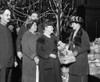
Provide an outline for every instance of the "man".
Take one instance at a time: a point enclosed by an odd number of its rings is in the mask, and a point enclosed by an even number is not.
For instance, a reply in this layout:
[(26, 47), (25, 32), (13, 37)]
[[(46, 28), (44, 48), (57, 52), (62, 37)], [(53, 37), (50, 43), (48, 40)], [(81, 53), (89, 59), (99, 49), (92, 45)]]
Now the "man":
[(17, 46), (17, 55), (19, 58), (20, 59), (21, 59), (23, 55), (22, 54), (21, 42), (23, 34), (25, 33), (23, 32), (26, 32), (28, 28), (27, 29), (27, 24), (32, 22), (34, 20), (38, 20), (38, 14), (35, 12), (30, 15), (32, 16), (29, 16), (27, 20), (25, 22), (20, 29), (18, 34), (16, 46)]
[(1, 17), (0, 22), (0, 82), (11, 82), (11, 76), (12, 68), (14, 64), (14, 58), (13, 49), (13, 45), (12, 36), (10, 30), (6, 27), (8, 26), (6, 26), (9, 21), (10, 21), (10, 17), (11, 13), (9, 9), (5, 9), (2, 13), (1, 11), (0, 19)]

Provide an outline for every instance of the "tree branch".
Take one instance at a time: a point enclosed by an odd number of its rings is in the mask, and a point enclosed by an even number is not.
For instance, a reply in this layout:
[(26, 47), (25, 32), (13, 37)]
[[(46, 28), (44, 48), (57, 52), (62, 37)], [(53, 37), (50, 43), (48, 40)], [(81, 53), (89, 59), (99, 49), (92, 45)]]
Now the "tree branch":
[(63, 13), (67, 7), (68, 7), (69, 3), (67, 3), (66, 5), (65, 3), (65, 8), (63, 9)]
[(53, 10), (49, 10), (41, 14), (40, 15), (39, 19), (45, 16), (46, 16), (47, 13)]
[(49, 4), (53, 13), (55, 13), (56, 16), (56, 13), (53, 8), (51, 4), (51, 1), (49, 0)]

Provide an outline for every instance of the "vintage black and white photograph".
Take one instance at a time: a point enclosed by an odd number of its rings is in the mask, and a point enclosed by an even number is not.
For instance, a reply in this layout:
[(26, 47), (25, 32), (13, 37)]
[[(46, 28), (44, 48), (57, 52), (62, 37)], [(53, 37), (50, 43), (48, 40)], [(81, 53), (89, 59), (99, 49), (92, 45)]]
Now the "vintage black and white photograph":
[(0, 82), (100, 82), (100, 0), (0, 0)]

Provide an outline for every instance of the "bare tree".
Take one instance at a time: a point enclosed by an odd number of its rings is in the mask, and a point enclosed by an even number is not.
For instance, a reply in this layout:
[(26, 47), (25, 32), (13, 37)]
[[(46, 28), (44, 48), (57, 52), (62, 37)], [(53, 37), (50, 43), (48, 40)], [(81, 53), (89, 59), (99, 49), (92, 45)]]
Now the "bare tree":
[[(56, 36), (60, 37), (61, 34), (60, 34), (63, 28), (63, 22), (68, 22), (68, 18), (76, 12), (76, 9), (74, 5), (74, 0), (71, 0), (71, 3), (68, 2), (66, 2), (66, 0), (48, 0), (49, 10), (45, 11), (44, 13), (42, 13), (43, 16), (48, 15), (48, 14), (53, 14), (55, 16), (55, 19), (56, 19), (56, 32), (55, 33)], [(44, 14), (44, 15), (43, 14)]]
[(28, 18), (29, 14), (29, 12), (34, 11), (38, 11), (40, 13), (39, 18), (39, 19), (46, 18), (48, 16), (52, 16), (48, 19), (53, 19), (51, 18), (55, 19), (54, 23), (56, 24), (56, 30), (55, 35), (59, 37), (60, 37), (63, 27), (65, 27), (65, 24), (68, 23), (68, 18), (76, 12), (76, 9), (74, 4), (74, 0), (3, 0), (1, 6), (2, 6), (1, 8), (5, 7), (3, 6), (5, 5), (2, 5), (5, 1), (6, 5), (4, 6), (7, 6), (11, 9), (13, 13), (12, 18), (13, 22), (15, 20), (17, 25), (19, 26), (20, 22), (22, 23)]

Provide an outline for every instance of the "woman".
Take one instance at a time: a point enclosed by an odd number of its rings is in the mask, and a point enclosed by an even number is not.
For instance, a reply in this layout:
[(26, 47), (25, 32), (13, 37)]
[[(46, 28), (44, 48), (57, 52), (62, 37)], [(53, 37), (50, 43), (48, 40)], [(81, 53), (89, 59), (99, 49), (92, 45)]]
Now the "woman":
[(57, 53), (57, 38), (53, 35), (53, 31), (54, 29), (52, 24), (48, 22), (47, 21), (44, 25), (44, 32), (42, 36), (37, 40), (37, 45), (36, 47), (37, 53), (39, 57), (40, 62), (39, 63), (39, 74), (40, 72), (39, 78), (40, 76), (39, 82), (62, 82), (61, 78), (60, 65), (60, 64)]
[(38, 64), (39, 60), (36, 53), (36, 42), (37, 40), (40, 36), (40, 34), (35, 31), (37, 31), (37, 27), (35, 19), (31, 24), (28, 25), (28, 27), (30, 27), (28, 31), (25, 32), (22, 38), (22, 50), (23, 54), (22, 67), (22, 82), (36, 82), (36, 64)]
[(82, 24), (83, 26), (83, 21), (81, 17), (77, 16), (72, 16), (71, 20), (70, 27), (72, 27), (73, 31), (71, 34), (70, 39), (70, 43), (69, 41), (70, 46), (69, 49), (73, 51), (75, 54), (76, 62), (70, 65), (69, 70), (69, 82), (88, 82), (88, 80), (87, 76), (89, 72), (88, 57), (87, 59), (88, 52), (90, 48), (90, 43), (89, 45), (90, 40), (89, 42), (89, 37), (86, 31), (84, 31), (82, 27), (83, 27)]
[(24, 22), (19, 31), (18, 34), (16, 42), (17, 55), (20, 60), (21, 60), (22, 56), (23, 58), (22, 49), (22, 44), (21, 46), (22, 37), (25, 31), (26, 32), (28, 29), (27, 24), (32, 23), (32, 21), (37, 20), (38, 22), (38, 14), (35, 12), (34, 12), (30, 15), (32, 16), (29, 16), (25, 22)]

